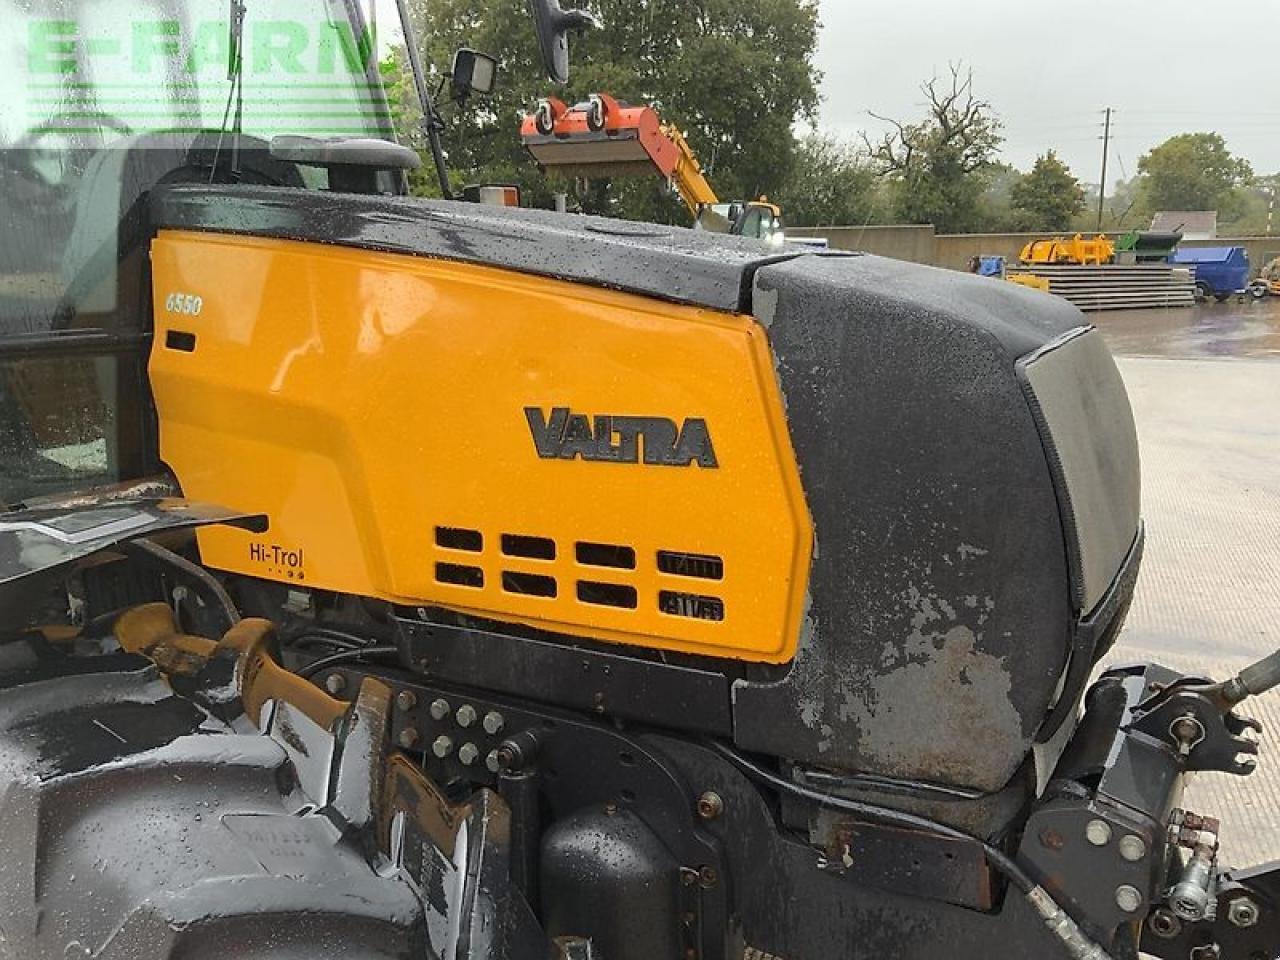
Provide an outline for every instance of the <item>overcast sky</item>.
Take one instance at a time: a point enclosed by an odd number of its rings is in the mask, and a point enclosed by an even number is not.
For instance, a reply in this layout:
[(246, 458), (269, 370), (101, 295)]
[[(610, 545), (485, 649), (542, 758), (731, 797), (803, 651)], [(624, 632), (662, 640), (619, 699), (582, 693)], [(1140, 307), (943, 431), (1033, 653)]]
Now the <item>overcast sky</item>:
[(1216, 131), (1262, 175), (1280, 171), (1280, 59), (1275, 52), (1278, 0), (991, 0), (983, 4), (958, 0), (819, 0), (823, 28), (817, 62), (824, 74), (820, 127), (846, 136), (880, 128), (867, 110), (900, 120), (922, 115), (920, 82), (958, 59), (972, 67), (977, 92), (991, 103), (1005, 124), (1005, 160), (1026, 170), (1037, 154), (1052, 146), (1083, 182), (1099, 181), (1103, 107), (1115, 108), (1108, 181), (1134, 174), (1138, 157), (1168, 136), (1185, 131)]
[[(1107, 182), (1135, 174), (1137, 157), (1175, 132), (1215, 130), (1261, 174), (1280, 172), (1280, 58), (1276, 54), (1278, 0), (819, 0), (823, 27), (816, 63), (824, 73), (819, 127), (850, 138), (881, 127), (866, 111), (902, 119), (918, 118), (923, 111), (919, 84), (957, 60), (972, 67), (978, 95), (990, 101), (1005, 124), (1004, 159), (1025, 171), (1046, 148), (1055, 148), (1082, 181), (1096, 184), (1100, 173), (1103, 108), (1115, 108)], [(384, 27), (395, 22), (395, 0), (376, 0)]]

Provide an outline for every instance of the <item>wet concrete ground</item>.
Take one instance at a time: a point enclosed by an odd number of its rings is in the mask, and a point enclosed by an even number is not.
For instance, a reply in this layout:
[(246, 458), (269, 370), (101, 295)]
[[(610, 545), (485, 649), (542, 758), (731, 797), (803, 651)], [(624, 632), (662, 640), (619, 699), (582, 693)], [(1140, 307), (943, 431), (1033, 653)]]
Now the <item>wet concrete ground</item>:
[[(1188, 309), (1103, 312), (1089, 315), (1111, 345), (1131, 394), (1142, 449), (1147, 550), (1130, 618), (1110, 662), (1154, 660), (1181, 670), (1225, 677), (1280, 646), (1280, 297), (1259, 302), (1207, 304)], [(1266, 725), (1258, 772), (1245, 779), (1219, 774), (1201, 774), (1186, 801), (1192, 809), (1223, 818), (1223, 860), (1240, 864), (1280, 858), (1280, 693), (1279, 689), (1245, 706)]]
[(1089, 318), (1101, 329), (1117, 356), (1162, 357), (1185, 359), (1236, 358), (1280, 359), (1280, 297), (1269, 297), (1259, 301), (1208, 303), (1189, 308), (1109, 311), (1088, 314)]

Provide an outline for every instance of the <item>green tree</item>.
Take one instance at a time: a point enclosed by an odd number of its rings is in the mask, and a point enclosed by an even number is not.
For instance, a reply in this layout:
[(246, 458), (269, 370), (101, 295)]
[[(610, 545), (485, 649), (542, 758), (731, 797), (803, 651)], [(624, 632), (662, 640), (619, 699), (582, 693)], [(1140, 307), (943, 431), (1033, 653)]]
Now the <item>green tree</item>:
[(415, 196), (439, 197), (441, 192), (422, 127), (422, 113), (404, 51), (403, 47), (394, 50), (378, 65), (387, 98), (389, 114), (399, 139), (419, 150), (424, 160), (423, 166), (409, 174), (410, 189)]
[(1002, 138), (1000, 121), (995, 117), (990, 103), (974, 95), (971, 70), (962, 74), (960, 66), (952, 64), (949, 79), (934, 78), (922, 85), (929, 115), (917, 123), (906, 123), (873, 114), (875, 118), (893, 127), (877, 144), (863, 137), (881, 175), (893, 181), (897, 215), (909, 223), (933, 223), (943, 233), (967, 232), (981, 226), (981, 198), (987, 182), (984, 175), (993, 168)]
[(1239, 188), (1251, 180), (1252, 170), (1246, 161), (1231, 154), (1223, 138), (1215, 133), (1188, 133), (1171, 137), (1138, 160), (1142, 204), (1149, 213), (1164, 210), (1218, 210), (1221, 219), (1230, 220), (1237, 216), (1241, 206)]
[[(534, 165), (521, 148), (518, 135), (521, 116), (542, 96), (553, 94), (571, 104), (599, 90), (631, 103), (658, 103), (663, 120), (677, 123), (687, 136), (719, 194), (726, 199), (748, 199), (780, 190), (791, 170), (795, 151), (794, 122), (815, 115), (819, 75), (812, 63), (819, 26), (816, 0), (598, 0), (592, 5), (605, 27), (572, 39), (572, 80), (566, 90), (556, 90), (545, 78), (525, 0), (409, 0), (426, 61), (441, 80), (456, 47), (470, 46), (500, 58), (501, 67), (495, 95), (461, 109), (447, 103), (445, 139), (451, 167), (459, 182), (481, 180), (517, 182), (536, 205), (550, 205), (552, 191), (573, 185), (553, 182)], [(643, 219), (689, 222), (687, 211), (658, 178), (593, 183), (578, 196), (584, 210)]]
[(1273, 205), (1280, 196), (1280, 174), (1255, 176), (1249, 184), (1240, 191), (1240, 204), (1235, 217), (1228, 220), (1219, 219), (1219, 233), (1228, 236), (1243, 236), (1264, 235), (1275, 232), (1280, 225)]
[(1084, 208), (1084, 192), (1077, 178), (1072, 175), (1068, 166), (1059, 159), (1052, 149), (1037, 158), (1032, 170), (1013, 184), (1010, 193), (1010, 201), (1015, 210), (1021, 213), (1027, 229), (1050, 231), (1063, 231), (1069, 228), (1073, 220)]
[(787, 224), (793, 226), (857, 225), (865, 223), (871, 218), (875, 204), (875, 175), (866, 159), (851, 145), (829, 135), (813, 133), (798, 142), (791, 176), (773, 198), (781, 206)]

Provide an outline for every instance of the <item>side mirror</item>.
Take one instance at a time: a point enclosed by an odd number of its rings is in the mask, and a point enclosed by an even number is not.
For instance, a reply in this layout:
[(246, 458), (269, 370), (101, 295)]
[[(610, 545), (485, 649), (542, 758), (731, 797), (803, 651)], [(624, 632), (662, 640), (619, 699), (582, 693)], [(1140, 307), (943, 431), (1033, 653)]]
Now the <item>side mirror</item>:
[(599, 23), (593, 15), (583, 10), (563, 10), (558, 0), (527, 0), (529, 8), (534, 18), (538, 40), (545, 68), (550, 79), (557, 83), (567, 83), (569, 76), (568, 32), (573, 31), (580, 32), (592, 27), (598, 27)]
[(451, 83), (453, 99), (460, 104), (473, 94), (489, 95), (495, 87), (499, 64), (496, 58), (468, 48), (461, 48), (455, 54), (453, 62)]

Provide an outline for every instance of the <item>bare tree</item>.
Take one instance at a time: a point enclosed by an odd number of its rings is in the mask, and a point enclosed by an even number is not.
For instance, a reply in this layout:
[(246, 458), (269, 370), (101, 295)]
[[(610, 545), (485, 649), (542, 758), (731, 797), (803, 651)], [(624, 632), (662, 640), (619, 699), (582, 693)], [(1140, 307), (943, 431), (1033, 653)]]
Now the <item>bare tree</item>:
[(908, 123), (874, 113), (869, 115), (893, 128), (875, 142), (864, 133), (863, 142), (878, 174), (898, 181), (899, 215), (914, 221), (933, 222), (943, 230), (970, 228), (982, 184), (979, 174), (993, 166), (1002, 137), (1001, 125), (990, 103), (974, 94), (972, 71), (950, 63), (948, 76), (935, 76), (921, 86), (928, 116), (916, 123)]
[(884, 174), (910, 172), (916, 162), (928, 160), (934, 154), (945, 153), (961, 173), (971, 173), (990, 165), (995, 152), (1002, 140), (1000, 121), (995, 117), (991, 103), (974, 95), (972, 69), (963, 71), (960, 64), (949, 64), (949, 83), (936, 75), (921, 86), (929, 116), (921, 123), (909, 124), (871, 112), (872, 117), (895, 128), (874, 144), (864, 132), (863, 139), (868, 152), (877, 163)]

